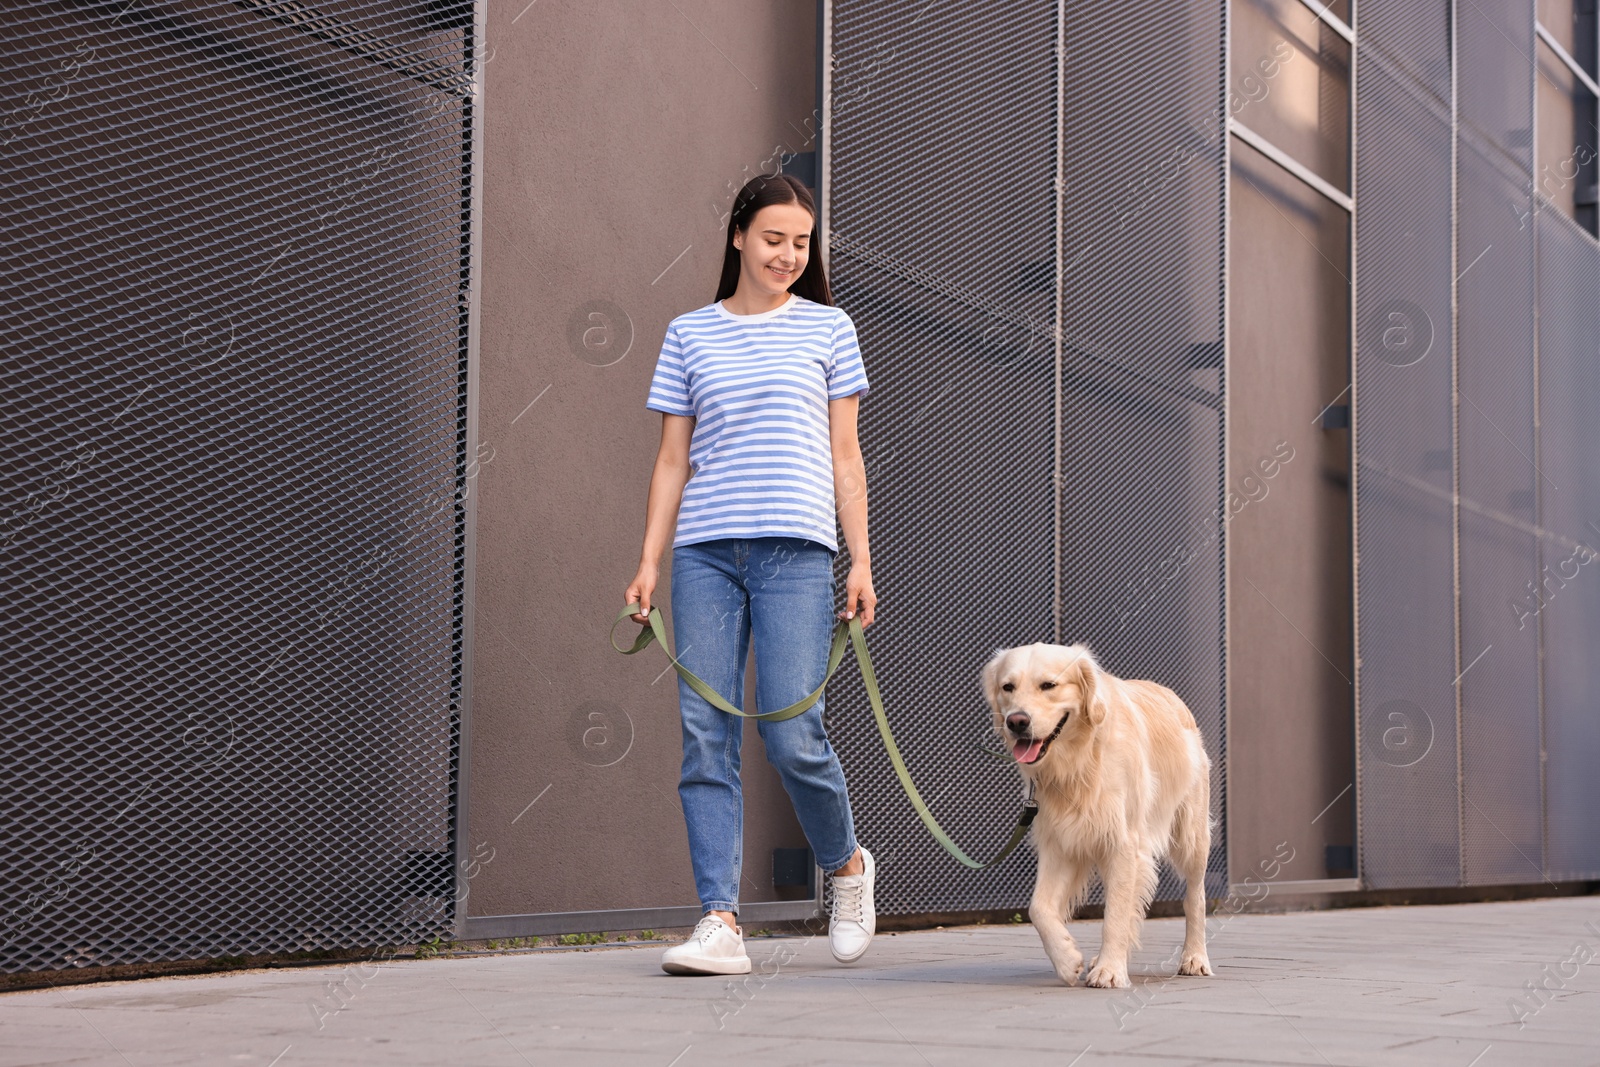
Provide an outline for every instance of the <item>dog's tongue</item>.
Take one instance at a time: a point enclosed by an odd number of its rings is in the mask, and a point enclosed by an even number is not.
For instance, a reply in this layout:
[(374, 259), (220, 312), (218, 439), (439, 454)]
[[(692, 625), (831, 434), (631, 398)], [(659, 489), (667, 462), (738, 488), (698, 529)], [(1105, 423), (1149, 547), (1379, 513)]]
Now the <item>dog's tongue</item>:
[(1043, 745), (1043, 740), (1037, 738), (1029, 740), (1019, 740), (1014, 743), (1013, 752), (1015, 758), (1019, 763), (1031, 764), (1039, 758)]

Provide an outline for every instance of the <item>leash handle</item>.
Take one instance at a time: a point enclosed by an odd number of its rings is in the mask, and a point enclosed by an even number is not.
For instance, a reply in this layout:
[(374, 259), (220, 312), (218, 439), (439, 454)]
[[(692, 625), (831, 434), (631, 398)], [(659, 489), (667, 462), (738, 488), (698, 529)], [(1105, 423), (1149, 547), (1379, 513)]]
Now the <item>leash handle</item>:
[(631, 648), (623, 648), (615, 643), (615, 628), (639, 610), (637, 600), (624, 607), (613, 624), (609, 639), (615, 651), (630, 655), (645, 649), (653, 640), (660, 644), (674, 669), (692, 689), (719, 710), (744, 718), (778, 722), (801, 714), (820, 698), (826, 685), (843, 661), (846, 634), (853, 647), (881, 738), (905, 794), (931, 836), (956, 860), (974, 871), (996, 866), (1009, 857), (1025, 836), (1038, 810), (1031, 790), (1008, 841), (994, 858), (980, 862), (969, 857), (940, 826), (915, 786), (891, 732), (859, 616), (840, 620), (835, 624), (825, 677), (813, 692), (796, 703), (774, 712), (748, 714), (729, 703), (684, 665), (672, 653), (665, 634), (664, 621), (659, 608), (653, 606), (648, 613), (649, 625), (642, 629)]

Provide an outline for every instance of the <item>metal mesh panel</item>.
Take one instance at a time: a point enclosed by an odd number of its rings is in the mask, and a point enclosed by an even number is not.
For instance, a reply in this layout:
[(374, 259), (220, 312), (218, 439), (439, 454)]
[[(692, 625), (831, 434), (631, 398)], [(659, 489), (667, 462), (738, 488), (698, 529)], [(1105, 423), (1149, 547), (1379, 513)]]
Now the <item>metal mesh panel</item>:
[[(861, 426), (873, 503), (874, 570), (886, 613), (870, 634), (895, 732), (935, 814), (972, 853), (993, 853), (1005, 838), (1021, 792), (1015, 770), (976, 751), (997, 746), (977, 683), (979, 669), (995, 648), (1039, 641), (1087, 641), (1116, 674), (1160, 679), (1188, 699), (1205, 731), (1221, 796), (1221, 543), (1192, 546), (1195, 525), (1220, 506), (1223, 145), (1202, 128), (1221, 108), (1223, 21), (1220, 5), (1035, 5), (985, 2), (950, 20), (908, 9), (839, 0), (832, 4), (829, 248), (836, 297), (858, 322), (875, 387)], [(973, 874), (955, 864), (927, 837), (887, 768), (871, 721), (840, 710), (866, 706), (854, 675), (830, 698), (830, 731), (851, 779), (859, 833), (886, 861), (876, 900), (883, 913), (1022, 907), (1032, 888), (1034, 859), (1025, 851), (994, 870)], [(1164, 70), (1144, 89), (1130, 82), (1118, 42), (1136, 35)], [(1183, 574), (1152, 586), (1132, 612), (1127, 591), (1184, 548), (1192, 551)], [(1056, 542), (1055, 455), (1062, 448), (1062, 531)], [(1065, 21), (1064, 91), (1058, 102), (1058, 18)], [(1057, 301), (1066, 307), (1057, 381)], [(1061, 617), (1053, 601), (1057, 562), (1063, 575)], [(1219, 833), (1212, 890), (1224, 881)], [(1138, 96), (1108, 101), (1109, 83)], [(1158, 892), (1170, 896), (1178, 883), (1168, 874)]]
[(1532, 6), (1498, 8), (1442, 1), (1424, 6), (1374, 5), (1358, 28), (1357, 385), (1362, 875), (1376, 888), (1591, 878), (1600, 867), (1592, 766), (1600, 751), (1592, 641), (1600, 596), (1582, 581), (1596, 537), (1595, 486), (1584, 416), (1596, 400), (1596, 243), (1549, 197), (1532, 203), (1535, 162), (1543, 157), (1544, 97), (1535, 95)]
[(1557, 486), (1541, 496), (1545, 538), (1544, 606), (1538, 615), (1545, 648), (1544, 690), (1546, 770), (1547, 876), (1553, 879), (1595, 878), (1600, 872), (1600, 775), (1600, 675), (1595, 668), (1595, 635), (1600, 633), (1600, 559), (1582, 562), (1600, 549), (1600, 470), (1594, 462), (1594, 415), (1600, 382), (1600, 244), (1548, 202), (1538, 212), (1540, 318), (1539, 322), (1541, 470)]
[(1374, 887), (1457, 884), (1459, 863), (1456, 714), (1455, 549), (1453, 538), (1451, 92), (1447, 1), (1358, 5), (1356, 65), (1356, 314), (1355, 447), (1357, 459), (1358, 743), (1361, 874)]
[(6, 336), (0, 481), (6, 746), (1, 753), (0, 969), (12, 971), (409, 942), (451, 929), (466, 478), (466, 296), (472, 117), (464, 59), (472, 48), (472, 3), (83, 1), (10, 3), (3, 10)]
[[(1226, 177), (1223, 90), (1227, 24), (1221, 3), (1068, 4), (1069, 59), (1065, 92), (1065, 247), (1062, 513), (1063, 641), (1086, 641), (1113, 674), (1153, 679), (1173, 688), (1195, 714), (1212, 761), (1212, 810), (1221, 825), (1226, 771), (1223, 725), (1223, 541), (1216, 518), (1223, 506), (1223, 269)], [(1127, 56), (1108, 42), (1135, 39), (1161, 60), (1161, 74), (1143, 83), (1123, 80)], [(1215, 833), (1207, 880), (1212, 896), (1226, 892), (1224, 833)], [(1179, 882), (1164, 870), (1157, 896), (1176, 896)], [(1104, 93), (1109, 84), (1123, 85), (1113, 104)]]
[(1514, 610), (1538, 568), (1534, 423), (1533, 226), (1530, 215), (1532, 101), (1526, 56), (1534, 46), (1526, 9), (1481, 9), (1464, 4), (1457, 9), (1460, 22), (1457, 147), (1460, 530), (1462, 873), (1467, 883), (1528, 882), (1542, 878), (1538, 629)]

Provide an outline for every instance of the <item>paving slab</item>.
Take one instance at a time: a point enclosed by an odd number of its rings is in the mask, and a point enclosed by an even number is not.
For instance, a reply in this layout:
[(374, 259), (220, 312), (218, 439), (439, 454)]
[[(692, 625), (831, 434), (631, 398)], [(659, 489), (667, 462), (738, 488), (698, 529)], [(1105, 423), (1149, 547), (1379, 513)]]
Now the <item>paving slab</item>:
[[(0, 1067), (130, 1067), (221, 1064), (303, 1067), (320, 1064), (684, 1067), (843, 1064), (1091, 1067), (1113, 1063), (1181, 1067), (1197, 1064), (1496, 1067), (1530, 1064), (1600, 1067), (1600, 897), (1529, 901), (1213, 917), (1213, 978), (1178, 978), (1167, 961), (1183, 936), (1181, 919), (1149, 920), (1133, 966), (1134, 989), (1108, 992), (1058, 982), (1030, 925), (964, 927), (879, 935), (865, 958), (850, 967), (835, 963), (822, 936), (752, 938), (746, 943), (756, 970), (740, 980), (669, 976), (658, 968), (663, 944), (231, 972), (0, 994)], [(1086, 956), (1098, 950), (1099, 922), (1072, 925)]]

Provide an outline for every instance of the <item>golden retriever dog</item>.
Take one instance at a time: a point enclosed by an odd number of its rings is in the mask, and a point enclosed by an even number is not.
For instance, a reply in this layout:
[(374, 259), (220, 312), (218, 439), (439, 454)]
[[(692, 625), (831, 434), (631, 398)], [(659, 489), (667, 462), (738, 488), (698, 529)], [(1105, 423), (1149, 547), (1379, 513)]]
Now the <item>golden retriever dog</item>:
[(1103, 670), (1086, 647), (1040, 643), (997, 651), (980, 672), (983, 693), (992, 710), (994, 727), (1009, 744), (1021, 774), (1033, 783), (1038, 812), (1031, 829), (1039, 866), (1028, 912), (1057, 975), (1069, 985), (1077, 982), (1084, 960), (1066, 925), (1093, 871), (1097, 870), (1106, 891), (1101, 951), (1088, 965), (1087, 985), (1104, 988), (1129, 987), (1128, 963), (1158, 879), (1158, 861), (1167, 856), (1186, 881), (1186, 931), (1179, 974), (1212, 975), (1205, 944), (1205, 870), (1210, 844), (1210, 763), (1192, 713), (1174, 691), (1153, 682), (1120, 679)]

